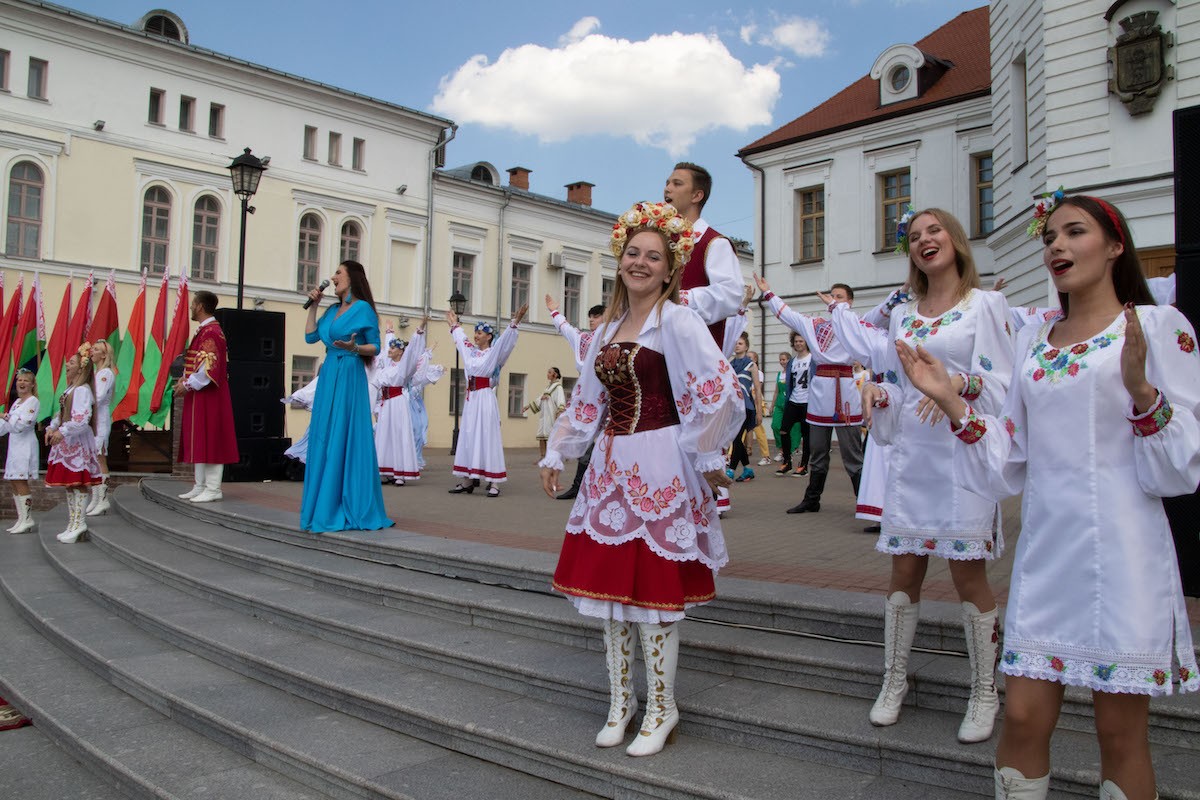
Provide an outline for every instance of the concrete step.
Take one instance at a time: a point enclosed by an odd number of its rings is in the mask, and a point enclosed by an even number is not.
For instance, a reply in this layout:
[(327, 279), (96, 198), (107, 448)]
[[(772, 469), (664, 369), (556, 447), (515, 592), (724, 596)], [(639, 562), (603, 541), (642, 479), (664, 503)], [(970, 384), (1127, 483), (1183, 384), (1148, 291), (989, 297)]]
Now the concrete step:
[[(144, 553), (139, 566), (152, 574), (131, 589), (128, 575), (112, 586), (107, 573), (72, 565), (76, 550), (51, 549), (47, 556), (81, 583), (85, 592), (183, 647), (215, 658), (241, 661), (250, 674), (277, 676), (294, 693), (329, 690), (296, 687), (308, 679), (272, 658), (251, 660), (232, 643), (225, 655), (211, 655), (229, 635), (209, 628), (233, 627), (244, 612), (297, 627), (320, 628), (323, 639), (360, 647), (367, 640), (391, 663), (415, 664), (470, 683), (478, 693), (485, 687), (550, 705), (559, 716), (569, 707), (582, 713), (584, 731), (593, 728), (604, 712), (606, 692), (599, 653), (570, 644), (541, 641), (461, 621), (410, 615), (259, 574), (184, 551), (126, 525), (97, 524), (94, 536), (101, 548)], [(679, 672), (680, 703), (685, 722), (681, 731), (710, 740), (712, 745), (746, 745), (761, 751), (879, 774), (896, 775), (984, 795), (990, 791), (991, 745), (963, 746), (954, 740), (959, 714), (910, 708), (897, 726), (876, 730), (865, 721), (869, 700), (689, 670)], [(144, 596), (160, 577), (190, 590), (193, 595), (229, 604), (228, 617), (204, 626), (155, 612)], [(1056, 775), (1064, 789), (1092, 797), (1097, 780), (1094, 736), (1064, 731), (1056, 737)], [(1155, 757), (1178, 765), (1184, 779), (1172, 783), (1164, 771), (1164, 797), (1173, 796), (1176, 783), (1187, 787), (1196, 774), (1176, 757), (1193, 749), (1159, 746)], [(363, 707), (369, 719), (411, 713), (407, 709), (379, 709)], [(685, 622), (681, 637), (686, 642), (700, 626)], [(328, 658), (329, 643), (313, 641), (315, 652)], [(327, 562), (336, 560), (324, 552), (303, 554)], [(468, 585), (464, 590), (496, 592), (496, 588)], [(357, 568), (381, 570), (376, 564), (358, 564)], [(388, 569), (394, 582), (404, 571)], [(191, 525), (177, 522), (176, 533)], [(508, 600), (522, 602), (519, 592)], [(338, 660), (352, 657), (340, 650)]]
[[(26, 613), (65, 647), (110, 674), (123, 685), (205, 717), (208, 731), (219, 739), (235, 729), (261, 730), (268, 741), (282, 729), (319, 750), (331, 747), (321, 726), (308, 714), (305, 724), (278, 723), (291, 713), (278, 705), (306, 700), (449, 749), (607, 797), (651, 798), (937, 798), (961, 797), (961, 790), (913, 785), (897, 764), (897, 775), (862, 772), (687, 736), (654, 759), (629, 759), (619, 747), (600, 751), (591, 743), (602, 716), (399, 664), (289, 631), (183, 593), (126, 568), (104, 555), (91, 543), (63, 547), (47, 533), (42, 535), (43, 560), (25, 548), (0, 545), (0, 578), (17, 602), (28, 603)], [(139, 637), (136, 648), (124, 619), (136, 623), (135, 633), (154, 632), (150, 640), (157, 649), (181, 647), (205, 657), (178, 653), (123, 656), (125, 650), (152, 647)], [(480, 781), (476, 789), (457, 796), (576, 797), (568, 788), (556, 787), (556, 793), (485, 791)], [(71, 579), (96, 604), (63, 599)], [(228, 686), (230, 671), (254, 680), (246, 686)], [(359, 748), (372, 746), (375, 734), (355, 736)], [(283, 702), (255, 681), (288, 692)], [(95, 521), (95, 529), (121, 525), (116, 519)], [(184, 695), (179, 695), (166, 683), (182, 680)], [(957, 780), (975, 783), (974, 776), (957, 776)], [(213, 563), (223, 571), (237, 568)], [(17, 542), (38, 542), (21, 536)], [(52, 514), (44, 527), (53, 528)], [(50, 600), (39, 602), (48, 589)]]
[[(240, 595), (237, 587), (212, 587), (204, 562), (197, 562), (192, 574), (181, 574), (183, 564), (171, 549), (156, 553), (155, 541), (173, 544), (198, 554), (343, 597), (526, 637), (602, 651), (602, 645), (596, 623), (577, 614), (561, 597), (454, 579), (348, 558), (336, 552), (309, 549), (196, 520), (182, 520), (172, 509), (125, 491), (114, 500), (119, 513), (135, 527), (153, 534), (154, 542), (130, 541), (123, 528), (111, 537), (104, 533), (96, 540), (116, 558), (173, 585), (245, 609), (266, 603), (272, 621), (375, 652), (399, 649), (401, 659), (424, 658), (480, 673), (484, 678), (523, 685), (531, 678), (523, 657), (508, 669), (489, 656), (481, 659), (477, 652), (433, 652), (423, 643), (421, 632), (399, 643), (365, 629), (346, 636), (345, 621), (362, 617), (358, 609), (339, 619), (319, 594), (303, 608), (285, 591), (283, 603), (269, 604), (262, 595)], [(682, 641), (685, 663), (695, 670), (788, 686), (818, 690), (873, 700), (882, 681), (882, 647), (877, 643), (848, 642), (688, 620)], [(917, 652), (911, 660), (908, 705), (961, 713), (970, 694), (967, 659), (953, 654)], [(1176, 695), (1152, 700), (1151, 739), (1156, 743), (1187, 748), (1200, 746), (1200, 702), (1194, 697)], [(1059, 726), (1088, 733), (1093, 730), (1091, 692), (1075, 687), (1068, 689)], [(594, 695), (595, 704), (606, 701), (606, 685), (592, 683), (592, 689), (577, 683), (555, 687), (572, 694), (581, 691)]]
[(127, 796), (106, 779), (90, 771), (60, 748), (35, 726), (6, 731), (0, 741), (0, 770), (7, 796), (24, 800), (61, 800), (66, 797), (75, 800), (124, 800)]
[[(294, 518), (266, 508), (230, 499), (215, 504), (194, 504), (176, 497), (190, 486), (169, 479), (146, 479), (139, 485), (144, 496), (178, 514), (292, 545), (448, 577), (548, 594), (556, 555), (427, 536), (395, 528), (371, 532), (339, 532), (316, 535), (300, 531)], [(882, 642), (883, 598), (851, 592), (717, 576), (717, 600), (689, 611), (689, 617), (787, 632), (812, 634), (846, 640)], [(914, 642), (917, 647), (965, 654), (966, 650), (959, 606), (955, 603), (929, 601), (922, 604), (922, 616)], [(122, 487), (118, 494), (129, 492), (132, 487)]]
[[(322, 798), (349, 797), (457, 800), (469, 796), (585, 800), (592, 795), (414, 738), (281, 691), (181, 649), (81, 596), (43, 558), (37, 541), (24, 537), (4, 543), (0, 581), (7, 599), (0, 622), (6, 632), (22, 627), (21, 656), (6, 657), (0, 670), (24, 709), (29, 708), (40, 728), (50, 723), (64, 749), (92, 757), (121, 776), (137, 796)], [(136, 586), (145, 579), (103, 558), (87, 545), (77, 545), (77, 554), (113, 582)], [(202, 604), (184, 596), (170, 597), (150, 589), (154, 608), (188, 615), (203, 614)], [(262, 623), (244, 646), (287, 646), (299, 637)], [(13, 619), (13, 607), (46, 638)]]

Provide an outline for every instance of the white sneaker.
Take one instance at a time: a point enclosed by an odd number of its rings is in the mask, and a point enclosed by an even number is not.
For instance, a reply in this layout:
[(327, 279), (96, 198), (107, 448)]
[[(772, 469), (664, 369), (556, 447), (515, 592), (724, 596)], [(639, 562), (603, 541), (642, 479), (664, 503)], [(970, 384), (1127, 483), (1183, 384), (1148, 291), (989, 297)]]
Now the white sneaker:
[(779, 463), (783, 461), (783, 456), (781, 452), (779, 452), (773, 457), (773, 461)]
[(768, 457), (763, 457), (758, 461), (758, 466), (770, 466), (773, 462)]
[(201, 484), (196, 484), (190, 491), (177, 495), (180, 499), (190, 500), (201, 494), (204, 490), (204, 486)]
[(202, 503), (218, 501), (223, 499), (223, 494), (219, 491), (214, 491), (206, 489), (190, 499), (190, 502), (195, 503)]

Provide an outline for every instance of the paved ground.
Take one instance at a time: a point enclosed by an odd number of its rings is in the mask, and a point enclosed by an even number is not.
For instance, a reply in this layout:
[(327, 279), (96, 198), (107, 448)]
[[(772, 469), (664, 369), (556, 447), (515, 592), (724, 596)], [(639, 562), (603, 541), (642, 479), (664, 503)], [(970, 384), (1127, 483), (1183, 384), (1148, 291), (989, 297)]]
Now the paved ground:
[[(774, 477), (775, 466), (757, 468), (757, 479), (733, 486), (734, 510), (723, 520), (731, 562), (720, 575), (749, 579), (823, 587), (883, 595), (888, 585), (890, 558), (874, 550), (877, 535), (862, 532), (866, 522), (854, 518), (850, 482), (841, 469), (835, 448), (831, 473), (819, 514), (786, 515), (785, 508), (800, 502), (808, 478)], [(427, 467), (422, 480), (403, 487), (384, 486), (384, 497), (390, 515), (399, 527), (428, 535), (548, 552), (558, 552), (570, 502), (550, 500), (541, 490), (534, 449), (507, 450), (509, 477), (499, 498), (487, 498), (480, 489), (469, 495), (451, 495), (446, 491), (456, 483), (450, 473), (450, 456), (445, 450), (427, 450)], [(225, 484), (226, 495), (298, 515), (301, 483), (277, 482), (261, 484)], [(1013, 554), (1020, 525), (1020, 498), (1012, 498), (1003, 505), (1006, 554), (988, 567), (991, 581), (1001, 603), (1006, 598)], [(930, 564), (923, 597), (954, 602), (956, 596), (945, 560), (933, 558)], [(1190, 600), (1190, 621), (1200, 624), (1200, 601)], [(569, 483), (574, 467), (569, 463), (563, 480)]]

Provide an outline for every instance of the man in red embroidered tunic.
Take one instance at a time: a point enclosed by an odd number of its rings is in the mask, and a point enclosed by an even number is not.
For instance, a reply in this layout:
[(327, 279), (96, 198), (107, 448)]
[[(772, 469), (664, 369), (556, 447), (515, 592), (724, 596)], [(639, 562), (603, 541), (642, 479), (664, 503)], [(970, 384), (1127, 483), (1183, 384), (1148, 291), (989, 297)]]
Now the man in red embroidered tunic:
[(731, 242), (708, 225), (700, 215), (712, 189), (712, 177), (705, 168), (689, 162), (679, 162), (667, 179), (663, 199), (674, 206), (683, 217), (692, 223), (696, 242), (692, 255), (685, 266), (681, 280), (680, 302), (698, 313), (713, 334), (718, 347), (723, 346), (725, 319), (737, 315), (743, 291), (743, 275)]
[(192, 490), (179, 496), (196, 503), (209, 502), (222, 499), (221, 484), (224, 463), (236, 463), (239, 459), (231, 401), (227, 379), (227, 344), (222, 330), (213, 315), (217, 306), (217, 295), (207, 291), (197, 291), (190, 305), (191, 319), (200, 323), (185, 354), (183, 376), (175, 385), (175, 393), (184, 395), (179, 458), (180, 463), (195, 463), (195, 484)]

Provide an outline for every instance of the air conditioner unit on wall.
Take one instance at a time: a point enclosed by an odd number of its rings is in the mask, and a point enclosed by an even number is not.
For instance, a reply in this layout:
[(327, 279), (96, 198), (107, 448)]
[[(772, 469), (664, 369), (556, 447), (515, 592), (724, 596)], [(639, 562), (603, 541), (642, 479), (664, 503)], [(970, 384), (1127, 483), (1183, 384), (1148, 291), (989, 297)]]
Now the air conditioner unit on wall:
[(552, 269), (562, 269), (564, 265), (563, 254), (560, 252), (552, 252), (548, 254), (547, 261), (547, 266)]

